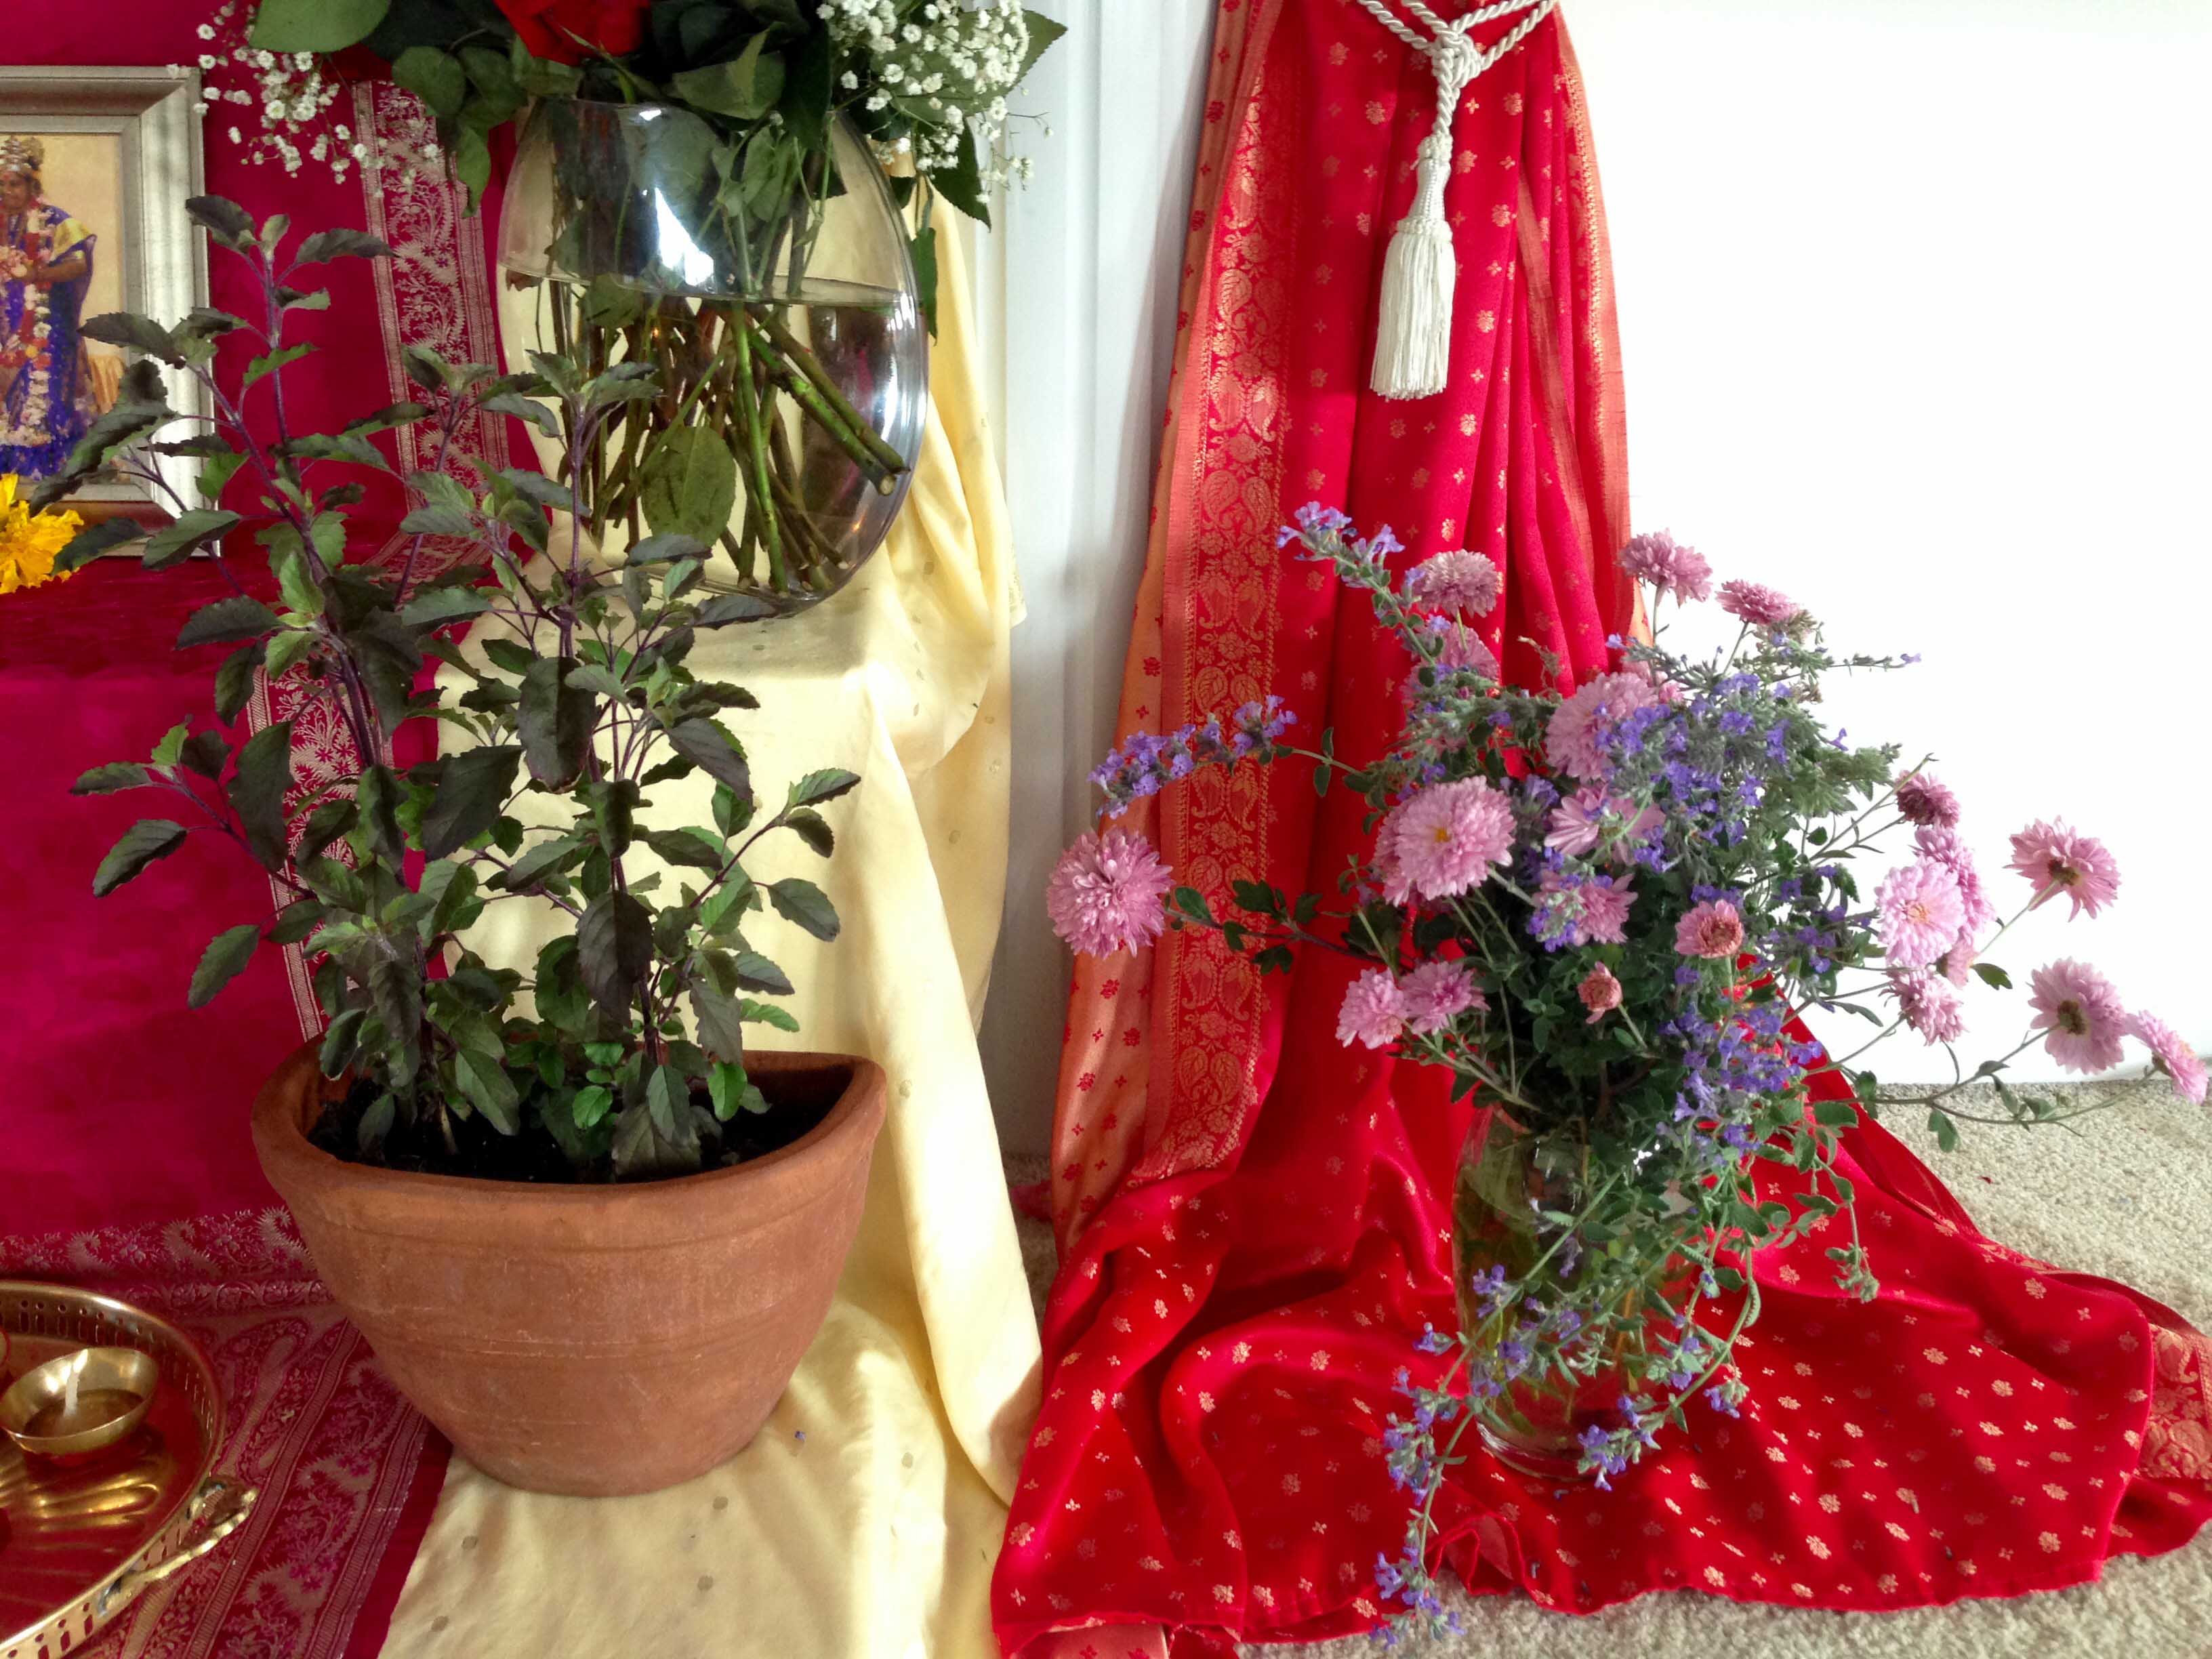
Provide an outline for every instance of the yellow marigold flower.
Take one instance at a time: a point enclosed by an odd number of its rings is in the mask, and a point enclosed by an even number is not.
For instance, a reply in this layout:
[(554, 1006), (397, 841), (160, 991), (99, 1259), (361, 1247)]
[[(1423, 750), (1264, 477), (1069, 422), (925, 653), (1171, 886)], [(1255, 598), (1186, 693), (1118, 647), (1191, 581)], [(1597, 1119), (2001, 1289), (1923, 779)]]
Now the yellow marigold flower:
[(33, 514), (19, 492), (19, 479), (15, 474), (0, 475), (0, 595), (40, 585), (49, 580), (66, 580), (70, 573), (54, 573), (56, 555), (82, 529), (82, 520), (75, 511), (61, 510)]

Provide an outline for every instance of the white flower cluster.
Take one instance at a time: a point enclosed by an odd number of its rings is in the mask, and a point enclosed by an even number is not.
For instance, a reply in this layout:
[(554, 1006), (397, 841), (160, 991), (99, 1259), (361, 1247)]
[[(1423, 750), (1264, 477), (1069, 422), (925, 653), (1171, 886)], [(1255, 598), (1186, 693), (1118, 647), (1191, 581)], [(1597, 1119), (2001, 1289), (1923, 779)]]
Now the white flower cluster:
[[(372, 143), (332, 115), (343, 89), (326, 75), (313, 53), (278, 53), (252, 46), (246, 38), (252, 7), (240, 13), (240, 0), (225, 0), (210, 21), (198, 26), (196, 34), (207, 46), (195, 64), (204, 76), (199, 111), (205, 117), (225, 106), (246, 112), (245, 120), (259, 130), (231, 124), (225, 135), (254, 165), (277, 164), (289, 174), (296, 174), (308, 161), (330, 167), (335, 179), (343, 181), (353, 167), (368, 166), (372, 159)], [(439, 159), (434, 146), (427, 152), (373, 158), (401, 169), (404, 182), (410, 182), (417, 171), (437, 166)]]
[(848, 70), (842, 79), (846, 91), (858, 91), (872, 82), (864, 104), (871, 113), (896, 104), (915, 120), (913, 150), (916, 170), (929, 173), (957, 166), (963, 128), (972, 124), (983, 160), (984, 186), (993, 189), (1011, 179), (1028, 179), (1033, 163), (1006, 153), (1006, 96), (1020, 78), (1031, 42), (1026, 16), (1018, 0), (983, 0), (971, 8), (954, 0), (926, 0), (918, 6), (898, 0), (823, 0), (818, 9), (837, 48), (868, 58), (867, 74)]

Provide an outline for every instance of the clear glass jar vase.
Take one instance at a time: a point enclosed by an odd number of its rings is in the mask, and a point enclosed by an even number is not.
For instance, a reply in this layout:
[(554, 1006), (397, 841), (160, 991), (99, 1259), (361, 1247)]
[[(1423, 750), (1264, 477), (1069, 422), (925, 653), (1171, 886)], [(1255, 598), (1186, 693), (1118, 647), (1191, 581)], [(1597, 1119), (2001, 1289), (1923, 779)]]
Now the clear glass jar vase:
[[(509, 177), (501, 229), (503, 319), (511, 345), (556, 350), (593, 367), (649, 361), (658, 372), (658, 395), (625, 405), (578, 471), (586, 535), (610, 557), (652, 533), (688, 533), (717, 550), (706, 572), (709, 585), (761, 598), (765, 615), (797, 611), (836, 592), (884, 541), (910, 483), (927, 412), (927, 343), (905, 224), (872, 153), (842, 118), (831, 125), (828, 145), (793, 168), (789, 149), (744, 144), (680, 106), (550, 100), (532, 111)], [(566, 481), (569, 462), (559, 444), (538, 439), (547, 471)]]
[[(1477, 1277), (1497, 1268), (1545, 1300), (1574, 1278), (1584, 1255), (1580, 1240), (1542, 1215), (1572, 1216), (1582, 1207), (1582, 1184), (1557, 1139), (1523, 1131), (1500, 1112), (1492, 1115), (1487, 1133), (1469, 1133), (1457, 1165), (1452, 1207), (1454, 1258), (1461, 1328), (1474, 1339), (1478, 1367), (1486, 1350), (1514, 1338), (1517, 1311), (1486, 1307), (1475, 1289)], [(1618, 1369), (1601, 1364), (1589, 1375), (1566, 1378), (1553, 1370), (1539, 1380), (1514, 1381), (1493, 1397), (1470, 1396), (1470, 1415), (1487, 1449), (1507, 1467), (1546, 1480), (1565, 1483), (1589, 1478), (1578, 1470), (1583, 1432), (1609, 1419), (1622, 1389)]]

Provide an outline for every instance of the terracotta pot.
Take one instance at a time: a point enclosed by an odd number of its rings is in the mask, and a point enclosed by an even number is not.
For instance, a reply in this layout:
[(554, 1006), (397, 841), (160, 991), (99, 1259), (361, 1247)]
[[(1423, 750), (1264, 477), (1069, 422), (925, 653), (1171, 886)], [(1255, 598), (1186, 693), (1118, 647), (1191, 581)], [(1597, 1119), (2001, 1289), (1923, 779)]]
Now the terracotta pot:
[(747, 1056), (751, 1076), (772, 1098), (836, 1099), (826, 1120), (793, 1145), (739, 1166), (655, 1183), (558, 1187), (390, 1171), (337, 1160), (305, 1138), (325, 1094), (312, 1044), (294, 1055), (264, 1086), (254, 1106), (252, 1133), (263, 1168), (293, 1211), (320, 1275), (401, 1390), (477, 1467), (522, 1489), (588, 1497), (641, 1492), (675, 1485), (710, 1469), (744, 1448), (773, 1408), (822, 1322), (860, 1220), (873, 1144), (884, 1120), (884, 1074), (874, 1063), (852, 1057), (766, 1053)]

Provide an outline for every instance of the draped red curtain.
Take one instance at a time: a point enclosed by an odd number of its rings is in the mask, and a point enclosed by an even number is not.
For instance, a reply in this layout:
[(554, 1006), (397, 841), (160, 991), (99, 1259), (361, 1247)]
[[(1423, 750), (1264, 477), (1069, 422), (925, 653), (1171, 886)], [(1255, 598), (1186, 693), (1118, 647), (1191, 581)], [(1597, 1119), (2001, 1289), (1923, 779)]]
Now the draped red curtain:
[[(1462, 546), (1492, 556), (1506, 576), (1488, 641), (1515, 682), (1536, 684), (1550, 655), (1566, 684), (1607, 665), (1607, 639), (1637, 625), (1612, 556), (1628, 536), (1620, 375), (1602, 209), (1578, 71), (1556, 15), (1471, 88), (1457, 117), (1447, 204), (1460, 265), (1451, 382), (1437, 398), (1393, 404), (1365, 391), (1382, 264), (1435, 107), (1426, 64), (1344, 0), (1222, 0), (1168, 428), (1121, 705), (1122, 729), (1162, 732), (1273, 693), (1356, 761), (1389, 741), (1408, 663), (1328, 573), (1277, 551), (1273, 528), (1309, 499), (1395, 529), (1411, 561)], [(1209, 933), (1170, 934), (1144, 956), (1078, 963), (1056, 1115), (1052, 1188), (1062, 1265), (1046, 1318), (1047, 1389), (994, 1583), (994, 1619), (1009, 1655), (1214, 1653), (1237, 1639), (1318, 1638), (1376, 1623), (1376, 1559), (1398, 1553), (1408, 1508), (1385, 1475), (1378, 1441), (1425, 1321), (1449, 1328), (1449, 1174), (1473, 1114), (1447, 1100), (1448, 1079), (1337, 1043), (1335, 1014), (1351, 967), (1318, 955), (1264, 982)], [(2171, 1548), (2212, 1513), (2212, 1350), (2168, 1311), (2105, 1282), (2054, 1273), (1981, 1238), (1936, 1181), (1872, 1125), (1850, 1140), (1869, 1238), (1900, 1272), (1875, 1309), (1842, 1308), (1817, 1243), (1765, 1259), (1745, 1419), (1702, 1421), (1605, 1495), (1536, 1490), (1476, 1453), (1438, 1504), (1454, 1562), (1472, 1586), (1582, 1611), (1660, 1587), (1827, 1607), (1898, 1606), (2080, 1582), (2112, 1551)], [(1285, 769), (1206, 773), (1128, 816), (1223, 912), (1238, 878), (1328, 893), (1363, 837), (1364, 804)]]

